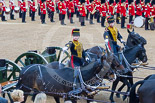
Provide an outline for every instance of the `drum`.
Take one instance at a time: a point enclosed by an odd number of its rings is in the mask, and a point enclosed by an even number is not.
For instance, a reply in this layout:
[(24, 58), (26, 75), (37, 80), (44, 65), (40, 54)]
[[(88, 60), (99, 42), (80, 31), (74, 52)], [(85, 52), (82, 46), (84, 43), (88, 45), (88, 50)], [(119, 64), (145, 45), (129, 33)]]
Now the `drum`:
[(15, 7), (14, 9), (15, 13), (19, 13), (19, 7)]
[(10, 14), (10, 8), (6, 8), (5, 14), (7, 15)]
[(139, 16), (135, 18), (134, 21), (134, 26), (139, 27), (143, 27), (144, 26), (145, 18), (141, 17), (143, 16)]
[(132, 29), (132, 24), (128, 23), (127, 25), (127, 29)]

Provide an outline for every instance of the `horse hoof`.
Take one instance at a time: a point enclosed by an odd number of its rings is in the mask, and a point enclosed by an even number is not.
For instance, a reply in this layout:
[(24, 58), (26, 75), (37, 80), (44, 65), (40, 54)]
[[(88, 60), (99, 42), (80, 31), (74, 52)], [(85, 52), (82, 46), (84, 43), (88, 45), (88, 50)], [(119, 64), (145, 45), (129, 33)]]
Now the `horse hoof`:
[(124, 95), (123, 97), (122, 95), (123, 101), (128, 97)]
[(117, 93), (116, 96), (118, 98), (120, 98), (120, 94)]

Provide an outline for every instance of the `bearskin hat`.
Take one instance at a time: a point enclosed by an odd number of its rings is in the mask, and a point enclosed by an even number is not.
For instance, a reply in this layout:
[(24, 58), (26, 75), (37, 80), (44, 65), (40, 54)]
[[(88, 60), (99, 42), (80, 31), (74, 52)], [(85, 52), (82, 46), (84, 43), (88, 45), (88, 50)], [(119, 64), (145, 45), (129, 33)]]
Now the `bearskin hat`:
[(111, 4), (114, 3), (114, 0), (109, 0), (110, 5)]
[(85, 0), (80, 0), (81, 4), (86, 2), (85, 1)]
[(136, 4), (139, 4), (140, 2), (140, 0), (136, 0)]
[(115, 0), (116, 3), (119, 3), (119, 0)]
[[(150, 0), (145, 0), (145, 4), (150, 3)], [(153, 1), (154, 1), (155, 0), (153, 0)]]
[(155, 5), (155, 0), (152, 0), (151, 4), (152, 6)]
[(125, 2), (125, 0), (121, 0), (121, 3)]
[(131, 4), (133, 1), (134, 0), (128, 0), (128, 4)]
[(105, 0), (101, 0), (101, 4), (107, 2)]

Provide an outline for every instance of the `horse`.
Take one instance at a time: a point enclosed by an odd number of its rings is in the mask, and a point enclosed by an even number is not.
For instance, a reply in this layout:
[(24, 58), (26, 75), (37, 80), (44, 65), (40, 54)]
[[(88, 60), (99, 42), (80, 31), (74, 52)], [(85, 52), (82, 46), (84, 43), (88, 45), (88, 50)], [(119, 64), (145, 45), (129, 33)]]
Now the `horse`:
[[(140, 35), (134, 32), (134, 30), (131, 32), (128, 30), (129, 35), (127, 41), (127, 45), (124, 47), (125, 49), (122, 54), (122, 56), (123, 54), (126, 60), (126, 62), (123, 61), (123, 64), (125, 68), (129, 68), (132, 63), (137, 59), (138, 59), (144, 63), (147, 61), (147, 57), (145, 48), (144, 47), (145, 43), (146, 45), (146, 40), (142, 37), (140, 37)], [(113, 92), (116, 88), (119, 81), (121, 81), (123, 83), (121, 87), (118, 90), (119, 92), (123, 89), (126, 84), (127, 86), (127, 91), (128, 93), (130, 89), (133, 84), (133, 78), (120, 77), (116, 77), (118, 78), (113, 82), (112, 87)], [(133, 70), (128, 72), (123, 75), (126, 75), (133, 77), (131, 76), (133, 76), (132, 72), (134, 69), (135, 68), (130, 68), (131, 69)], [(114, 101), (113, 97), (114, 93), (112, 92), (109, 99), (110, 99), (112, 103), (114, 103)], [(119, 98), (120, 98), (120, 94), (118, 93), (115, 95)], [(123, 96), (123, 100), (125, 100), (127, 96)], [(135, 35), (137, 36), (134, 36)]]
[[(92, 60), (96, 60), (100, 58), (101, 58), (101, 57), (103, 54), (107, 56), (104, 56), (108, 59), (106, 60), (112, 65), (110, 66), (114, 69), (109, 69), (108, 72), (101, 72), (98, 74), (97, 75), (97, 79), (98, 77), (101, 81), (101, 78), (108, 79), (110, 81), (114, 81), (116, 78), (115, 72), (112, 71), (115, 70), (119, 70), (121, 71), (122, 70), (123, 72), (124, 68), (120, 63), (117, 57), (111, 53), (105, 51), (105, 49), (99, 46), (95, 46), (91, 48), (86, 50), (85, 51), (86, 56), (89, 58), (89, 62), (94, 61)], [(53, 62), (51, 63), (50, 63), (47, 65), (49, 68), (60, 69), (66, 66), (63, 64), (60, 65), (58, 62)], [(54, 100), (59, 101), (59, 98), (57, 97), (54, 98), (56, 99)], [(89, 96), (89, 98), (93, 99), (93, 96)], [(68, 67), (69, 65), (71, 68), (70, 62), (69, 63)], [(88, 100), (87, 102), (89, 103), (90, 101)], [(101, 76), (104, 75), (104, 77)]]
[[(143, 80), (137, 82), (132, 86), (129, 97), (130, 97), (129, 99), (129, 103), (155, 103), (155, 87), (154, 89), (155, 85), (155, 74), (151, 75), (150, 75)], [(135, 93), (136, 89), (136, 88), (139, 84), (141, 86), (138, 88), (138, 92), (137, 92), (138, 94)]]
[(139, 35), (138, 33), (134, 32), (134, 28), (131, 32), (129, 29), (127, 29), (128, 33), (129, 33), (126, 44), (127, 47), (132, 47), (137, 45), (141, 43), (144, 45), (148, 44), (147, 43), (146, 39)]
[[(50, 68), (45, 65), (39, 64), (34, 64), (32, 65), (26, 66), (20, 73), (19, 80), (16, 87), (27, 93), (25, 94), (24, 95), (24, 102), (26, 101), (27, 97), (30, 92), (41, 91), (45, 92), (48, 96), (49, 95), (56, 97), (63, 97), (62, 94), (64, 93), (68, 94), (67, 93), (73, 90), (73, 83), (74, 79), (73, 77), (74, 71), (73, 69), (69, 67), (65, 67), (60, 69), (56, 69)], [(100, 72), (109, 72), (107, 71), (111, 68), (110, 67), (106, 60), (109, 56), (106, 58), (103, 56), (101, 56), (101, 58), (88, 64), (88, 65), (82, 68), (81, 67), (81, 72), (83, 79), (87, 84), (91, 85), (95, 84), (98, 79), (96, 78), (96, 74), (100, 73)], [(83, 94), (87, 96), (88, 94), (84, 92), (80, 93)], [(58, 101), (57, 103), (59, 103)], [(103, 69), (105, 70), (102, 70)], [(104, 73), (101, 73), (102, 74)]]

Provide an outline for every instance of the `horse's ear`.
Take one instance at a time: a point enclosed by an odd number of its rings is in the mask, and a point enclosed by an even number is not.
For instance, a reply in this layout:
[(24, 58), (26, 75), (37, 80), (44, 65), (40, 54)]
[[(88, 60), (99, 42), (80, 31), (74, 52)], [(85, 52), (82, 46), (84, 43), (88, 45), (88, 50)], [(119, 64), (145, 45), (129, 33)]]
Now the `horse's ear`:
[(131, 33), (128, 28), (127, 30), (129, 34)]
[(132, 31), (134, 32), (134, 27)]

